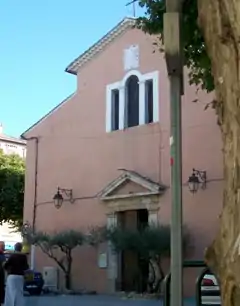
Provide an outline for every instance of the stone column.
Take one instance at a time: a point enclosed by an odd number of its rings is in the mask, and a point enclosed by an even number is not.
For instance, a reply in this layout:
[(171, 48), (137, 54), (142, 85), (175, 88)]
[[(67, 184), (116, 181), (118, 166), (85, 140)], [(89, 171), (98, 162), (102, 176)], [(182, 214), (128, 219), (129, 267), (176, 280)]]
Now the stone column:
[(144, 125), (145, 123), (145, 113), (146, 109), (145, 102), (145, 81), (139, 81), (139, 125)]
[(123, 130), (125, 127), (125, 87), (123, 86), (122, 85), (119, 89), (119, 130)]
[[(117, 254), (115, 253), (111, 244), (111, 242), (108, 242), (107, 258), (108, 258), (107, 272), (108, 288), (108, 293), (115, 293), (116, 289), (117, 269)], [(115, 213), (113, 213), (107, 215), (107, 227), (110, 228), (117, 225), (117, 217)]]
[(155, 226), (159, 224), (158, 215), (158, 210), (156, 209), (152, 210), (149, 210), (148, 213), (148, 222), (150, 226), (153, 225), (151, 226)]

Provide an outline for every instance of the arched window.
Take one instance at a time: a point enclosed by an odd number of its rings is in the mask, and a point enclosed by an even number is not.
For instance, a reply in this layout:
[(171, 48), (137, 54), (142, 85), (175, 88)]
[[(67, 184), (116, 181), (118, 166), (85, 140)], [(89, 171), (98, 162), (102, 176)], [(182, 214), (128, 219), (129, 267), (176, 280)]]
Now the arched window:
[(158, 71), (142, 74), (136, 70), (134, 71), (130, 71), (125, 75), (123, 79), (117, 82), (107, 85), (106, 96), (106, 131), (108, 132), (130, 128), (136, 126), (158, 122), (159, 118), (159, 86)]
[(139, 125), (139, 80), (137, 76), (133, 75), (127, 79), (127, 80), (125, 84), (125, 90), (126, 92), (125, 99), (126, 106), (125, 111), (126, 109), (125, 118), (125, 126), (127, 127), (131, 127)]

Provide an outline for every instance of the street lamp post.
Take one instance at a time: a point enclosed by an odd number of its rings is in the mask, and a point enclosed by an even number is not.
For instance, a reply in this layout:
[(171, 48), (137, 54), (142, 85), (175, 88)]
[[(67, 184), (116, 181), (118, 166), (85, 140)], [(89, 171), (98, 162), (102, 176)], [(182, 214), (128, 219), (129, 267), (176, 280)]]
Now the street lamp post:
[(180, 34), (181, 16), (181, 0), (166, 0), (166, 12), (164, 16), (164, 43), (167, 66), (170, 84), (170, 110), (171, 132), (170, 138), (171, 156), (171, 191), (172, 195), (171, 212), (171, 295), (170, 302), (171, 306), (183, 306), (183, 284), (182, 261), (182, 146), (181, 101), (181, 96), (183, 93), (183, 76), (182, 53)]

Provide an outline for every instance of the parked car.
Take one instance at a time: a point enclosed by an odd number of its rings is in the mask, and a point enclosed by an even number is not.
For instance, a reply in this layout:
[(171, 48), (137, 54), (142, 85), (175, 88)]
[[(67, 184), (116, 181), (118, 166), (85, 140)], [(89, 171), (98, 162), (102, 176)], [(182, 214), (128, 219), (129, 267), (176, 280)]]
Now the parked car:
[(29, 270), (25, 272), (24, 280), (25, 278), (24, 285), (24, 291), (29, 293), (31, 295), (39, 295), (41, 294), (43, 289), (44, 283), (43, 277), (41, 273), (31, 270)]
[(212, 273), (208, 272), (204, 277), (202, 281), (201, 288), (202, 305), (208, 306), (213, 305), (217, 306), (221, 306), (221, 299), (220, 288), (219, 286), (216, 278)]

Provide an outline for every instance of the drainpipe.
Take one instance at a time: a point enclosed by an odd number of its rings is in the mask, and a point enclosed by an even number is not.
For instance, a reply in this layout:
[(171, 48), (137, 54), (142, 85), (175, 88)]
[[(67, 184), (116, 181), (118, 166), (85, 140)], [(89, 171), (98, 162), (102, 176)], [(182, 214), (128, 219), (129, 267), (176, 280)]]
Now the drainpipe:
[[(32, 224), (32, 228), (33, 232), (35, 232), (36, 222), (36, 218), (37, 202), (37, 198), (38, 180), (38, 150), (39, 138), (37, 137), (33, 137), (27, 138), (23, 136), (22, 137), (25, 141), (35, 140), (35, 167), (34, 186), (34, 198), (33, 207)], [(32, 270), (34, 270), (35, 264), (35, 245), (31, 245), (30, 260), (30, 266)]]

